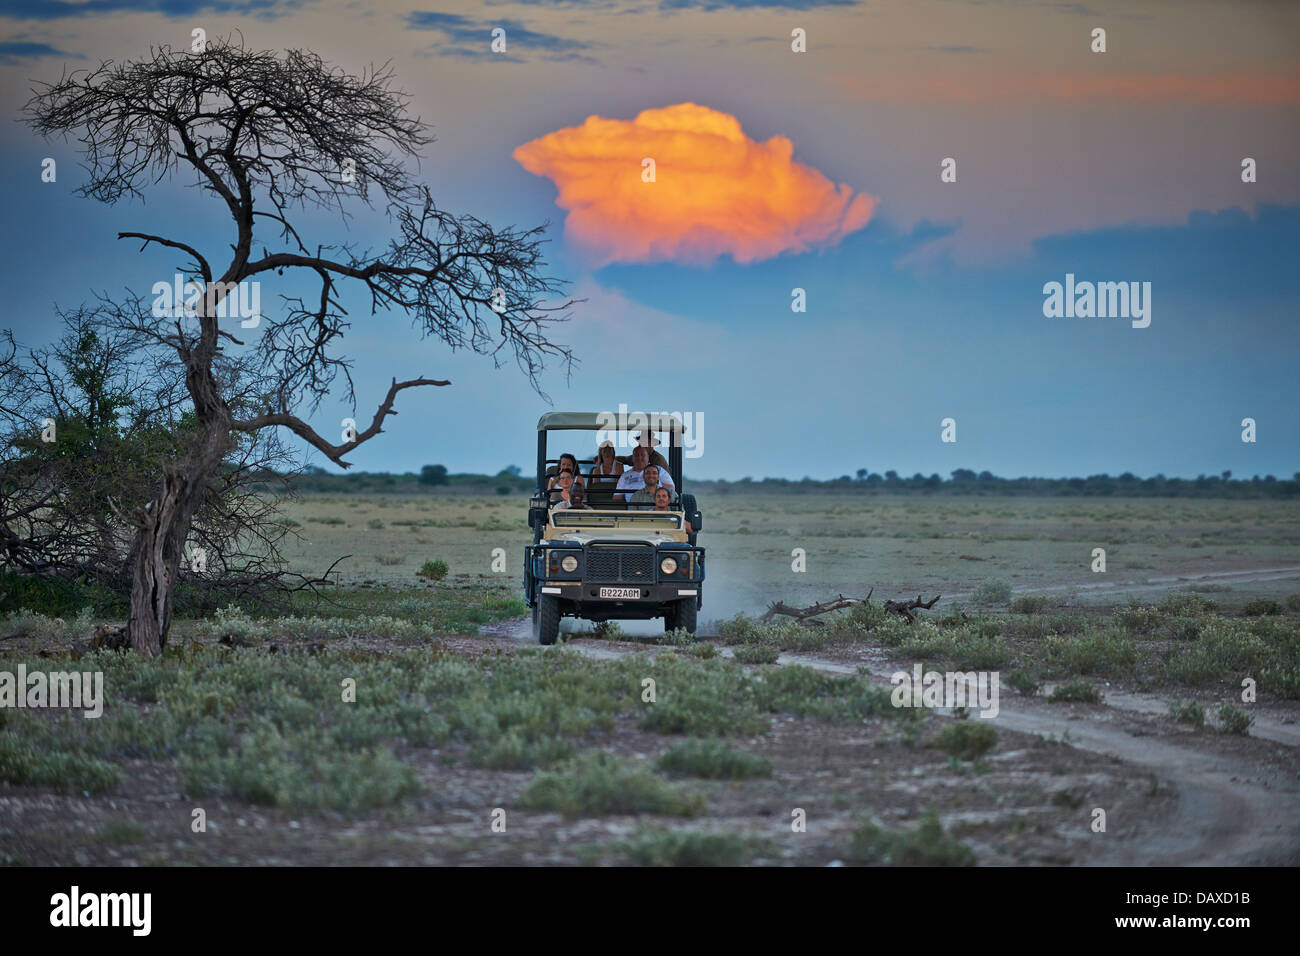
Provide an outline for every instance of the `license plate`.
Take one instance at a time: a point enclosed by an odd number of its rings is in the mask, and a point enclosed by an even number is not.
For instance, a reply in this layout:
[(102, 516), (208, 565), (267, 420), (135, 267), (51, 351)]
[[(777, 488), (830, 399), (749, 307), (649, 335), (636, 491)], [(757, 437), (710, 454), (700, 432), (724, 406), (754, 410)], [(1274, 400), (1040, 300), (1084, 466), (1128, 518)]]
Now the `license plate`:
[(641, 590), (638, 588), (616, 587), (601, 587), (599, 590), (599, 597), (603, 599), (636, 599), (641, 597)]

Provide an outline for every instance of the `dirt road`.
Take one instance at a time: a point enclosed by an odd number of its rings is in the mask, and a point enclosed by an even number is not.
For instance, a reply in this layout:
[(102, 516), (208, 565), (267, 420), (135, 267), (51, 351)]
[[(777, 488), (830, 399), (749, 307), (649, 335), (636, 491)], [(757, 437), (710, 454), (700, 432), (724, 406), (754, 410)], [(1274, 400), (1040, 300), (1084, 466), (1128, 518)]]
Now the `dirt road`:
[[(1015, 731), (1068, 742), (1072, 747), (1121, 760), (1135, 777), (1151, 779), (1153, 786), (1170, 788), (1176, 796), (1176, 810), (1135, 840), (1119, 842), (1099, 862), (1120, 865), (1251, 865), (1300, 863), (1300, 727), (1291, 705), (1257, 705), (1249, 739), (1221, 733), (1210, 728), (1194, 733), (1168, 717), (1168, 700), (1159, 696), (1109, 687), (1101, 704), (1088, 706), (1053, 704), (1042, 697), (1024, 698), (1004, 689), (995, 725)], [(1088, 589), (1094, 593), (1106, 591), (1166, 590), (1190, 582), (1246, 583), (1300, 576), (1300, 566), (1145, 578), (1142, 582), (1111, 582)], [(868, 673), (884, 684), (902, 666), (888, 661), (879, 647), (854, 647), (851, 660), (787, 653), (777, 661), (835, 673)], [(564, 645), (590, 657), (606, 659), (655, 650), (642, 643), (594, 639), (584, 625), (569, 621)], [(493, 634), (531, 644), (531, 622), (523, 619), (492, 627)], [(648, 622), (634, 631), (657, 632), (659, 622)], [(1064, 588), (1041, 588), (1038, 593), (1068, 590)]]

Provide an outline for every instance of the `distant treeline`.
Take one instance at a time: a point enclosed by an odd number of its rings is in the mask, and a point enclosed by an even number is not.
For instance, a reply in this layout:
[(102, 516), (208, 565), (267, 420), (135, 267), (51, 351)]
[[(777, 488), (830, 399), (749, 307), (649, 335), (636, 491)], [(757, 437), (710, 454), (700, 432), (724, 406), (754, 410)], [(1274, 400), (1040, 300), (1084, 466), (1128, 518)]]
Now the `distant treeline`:
[[(1003, 478), (990, 473), (958, 468), (946, 479), (937, 474), (903, 477), (893, 470), (880, 474), (861, 469), (853, 476), (845, 475), (835, 479), (742, 478), (734, 481), (686, 479), (695, 490), (725, 494), (732, 490), (761, 489), (805, 493), (823, 491), (856, 491), (867, 493), (1034, 496), (1190, 497), (1247, 499), (1300, 497), (1300, 471), (1287, 480), (1270, 475), (1234, 479), (1229, 472), (1190, 479), (1168, 478), (1160, 474), (1144, 479), (1127, 472), (1116, 477), (1104, 473), (1083, 478)], [(288, 479), (290, 486), (301, 493), (401, 493), (424, 494), (440, 492), (507, 495), (532, 492), (534, 481), (513, 465), (494, 475), (449, 473), (443, 465), (428, 465), (418, 473), (369, 473), (331, 474), (320, 468), (310, 468)]]
[[(369, 493), (406, 493), (427, 495), (432, 492), (477, 493), (505, 495), (531, 492), (535, 483), (532, 477), (521, 477), (520, 469), (512, 466), (493, 476), (467, 473), (451, 474), (442, 465), (428, 465), (418, 473), (359, 472), (340, 474), (330, 473), (319, 467), (310, 467), (286, 479), (290, 487), (300, 493), (362, 494)], [(278, 476), (267, 475), (268, 479), (283, 480)]]
[(957, 469), (946, 480), (937, 473), (926, 476), (919, 473), (907, 478), (891, 470), (882, 474), (867, 472), (864, 468), (854, 476), (844, 475), (837, 479), (817, 480), (806, 477), (800, 480), (766, 478), (756, 481), (747, 477), (737, 481), (693, 482), (696, 487), (708, 485), (723, 493), (733, 488), (754, 487), (797, 490), (808, 489), (862, 490), (869, 493), (901, 493), (961, 495), (1143, 497), (1190, 497), (1251, 499), (1300, 497), (1300, 471), (1288, 479), (1279, 480), (1272, 475), (1235, 479), (1226, 471), (1216, 476), (1201, 475), (1194, 479), (1168, 478), (1161, 474), (1144, 479), (1127, 472), (1117, 476), (1102, 474), (1081, 478), (1003, 478), (986, 471), (978, 473), (968, 469)]

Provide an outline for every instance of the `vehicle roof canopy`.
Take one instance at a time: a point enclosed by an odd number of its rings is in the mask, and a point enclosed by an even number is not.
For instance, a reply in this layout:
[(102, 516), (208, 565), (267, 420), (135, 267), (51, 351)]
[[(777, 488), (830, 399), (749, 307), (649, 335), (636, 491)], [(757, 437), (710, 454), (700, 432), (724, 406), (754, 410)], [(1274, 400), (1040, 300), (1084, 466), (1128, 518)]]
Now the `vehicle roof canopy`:
[(680, 420), (671, 414), (649, 413), (628, 413), (624, 422), (618, 421), (618, 416), (609, 412), (553, 412), (540, 416), (537, 427), (538, 432), (555, 430), (616, 431), (624, 424), (628, 430), (636, 431), (645, 428), (651, 431), (669, 431), (679, 434), (683, 432), (683, 426)]

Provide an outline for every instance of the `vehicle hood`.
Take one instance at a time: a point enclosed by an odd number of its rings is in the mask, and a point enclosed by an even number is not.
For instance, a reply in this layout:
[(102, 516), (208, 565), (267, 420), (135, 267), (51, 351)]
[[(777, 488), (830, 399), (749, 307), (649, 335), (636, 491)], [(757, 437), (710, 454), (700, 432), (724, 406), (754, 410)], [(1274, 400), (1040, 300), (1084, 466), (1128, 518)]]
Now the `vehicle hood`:
[(664, 544), (679, 544), (684, 542), (663, 531), (635, 532), (622, 529), (613, 532), (604, 529), (597, 531), (574, 529), (549, 538), (548, 541), (583, 546), (593, 543), (620, 541), (632, 541), (643, 542), (657, 547)]

